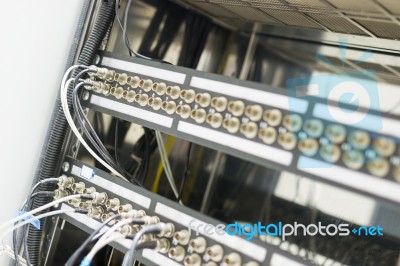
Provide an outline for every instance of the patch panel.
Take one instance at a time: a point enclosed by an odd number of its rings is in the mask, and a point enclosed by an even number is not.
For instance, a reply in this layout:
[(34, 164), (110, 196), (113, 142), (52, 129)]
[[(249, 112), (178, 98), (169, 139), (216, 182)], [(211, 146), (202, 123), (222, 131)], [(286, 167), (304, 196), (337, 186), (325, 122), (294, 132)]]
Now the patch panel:
[[(89, 210), (87, 216), (77, 215), (73, 213), (64, 213), (61, 217), (69, 222), (78, 226), (89, 232), (97, 228), (101, 222), (118, 213), (122, 214), (120, 221), (130, 218), (139, 218), (143, 220), (145, 225), (161, 223), (163, 229), (159, 235), (148, 235), (144, 240), (157, 240), (157, 248), (153, 250), (145, 249), (136, 253), (139, 261), (151, 266), (155, 265), (172, 266), (183, 265), (187, 266), (218, 265), (234, 266), (249, 265), (253, 266), (270, 265), (270, 260), (277, 256), (286, 257), (289, 265), (308, 265), (308, 263), (274, 246), (263, 242), (259, 239), (255, 238), (250, 241), (246, 240), (240, 236), (231, 236), (227, 234), (208, 234), (199, 226), (194, 228), (190, 225), (211, 225), (218, 226), (220, 222), (202, 214), (129, 183), (114, 178), (110, 175), (100, 170), (84, 165), (79, 161), (66, 157), (66, 161), (71, 166), (64, 173), (66, 182), (64, 186), (60, 183), (58, 190), (67, 193), (82, 193), (84, 192), (74, 192), (70, 187), (93, 188), (97, 191), (89, 193), (93, 196), (93, 200), (79, 201), (79, 207)], [(129, 237), (142, 229), (140, 224), (129, 223), (119, 228), (119, 233)], [(124, 252), (129, 248), (130, 240), (117, 240), (110, 245)], [(92, 169), (96, 175), (89, 179), (81, 176), (83, 168)], [(62, 209), (72, 208), (77, 202), (71, 201), (61, 206)]]
[[(268, 165), (314, 178), (391, 201), (400, 202), (400, 186), (395, 175), (400, 159), (397, 143), (399, 136), (391, 117), (381, 116), (385, 127), (379, 133), (338, 123), (321, 116), (317, 112), (324, 104), (322, 100), (316, 98), (298, 99), (286, 95), (285, 91), (253, 83), (163, 64), (135, 59), (128, 59), (105, 53), (101, 56), (100, 65), (118, 73), (130, 72), (126, 75), (127, 82), (138, 79), (142, 80), (143, 86), (131, 87), (126, 84), (122, 95), (135, 94), (135, 102), (131, 103), (123, 98), (96, 93), (94, 89), (88, 101), (82, 101), (82, 105), (129, 121), (134, 122), (232, 154), (263, 165)], [(354, 186), (334, 178), (326, 171), (319, 175), (314, 174), (304, 163), (303, 157), (309, 157), (325, 167), (329, 168), (334, 165), (340, 169), (336, 174), (354, 175), (356, 170), (361, 180)], [(384, 188), (390, 185), (391, 189), (372, 192), (366, 188), (362, 178), (375, 178), (387, 181), (381, 183)], [(99, 80), (105, 84), (96, 87), (113, 86), (121, 77), (113, 78), (110, 73), (107, 80)], [(151, 80), (152, 89), (149, 93), (143, 88), (145, 80)], [(99, 75), (93, 75), (96, 79), (95, 83), (104, 76), (102, 70)], [(162, 84), (158, 93), (158, 84)], [(165, 75), (166, 70), (170, 75)]]

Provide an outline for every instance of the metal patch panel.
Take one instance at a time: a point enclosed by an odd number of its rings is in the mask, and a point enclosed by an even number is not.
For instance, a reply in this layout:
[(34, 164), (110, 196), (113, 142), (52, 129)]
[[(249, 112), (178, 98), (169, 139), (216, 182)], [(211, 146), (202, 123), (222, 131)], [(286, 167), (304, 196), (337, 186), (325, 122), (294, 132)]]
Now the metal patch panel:
[[(108, 199), (118, 198), (120, 201), (120, 205), (127, 204), (131, 204), (133, 209), (144, 210), (148, 216), (158, 216), (162, 222), (170, 222), (174, 224), (175, 228), (175, 232), (182, 230), (187, 230), (190, 222), (195, 221), (191, 224), (210, 224), (215, 226), (222, 223), (218, 221), (158, 195), (119, 179), (104, 172), (86, 165), (81, 162), (71, 158), (66, 158), (65, 162), (69, 164), (68, 171), (65, 167), (63, 174), (73, 177), (75, 183), (83, 182), (86, 187), (92, 187), (96, 189), (96, 192), (103, 192), (107, 193)], [(249, 265), (269, 265), (276, 266), (284, 264), (290, 266), (310, 265), (308, 263), (274, 246), (255, 238), (249, 241), (242, 236), (216, 235), (204, 235), (204, 230), (199, 227), (198, 236), (195, 231), (191, 231), (190, 240), (200, 236), (206, 238), (206, 246), (220, 245), (223, 249), (223, 255), (230, 254), (234, 252), (240, 254), (241, 260), (241, 265), (251, 262), (257, 263)], [(173, 266), (183, 265), (183, 262), (170, 259), (167, 254), (158, 253), (149, 249), (145, 249), (136, 253), (139, 261), (147, 265), (154, 266), (158, 265)], [(61, 214), (62, 218), (71, 223), (90, 233), (102, 223), (98, 218), (90, 218), (89, 216), (72, 213)], [(112, 243), (112, 246), (125, 253), (130, 246), (130, 240), (121, 240)], [(196, 253), (203, 258), (203, 263), (208, 260), (203, 252)], [(104, 210), (104, 214), (113, 211), (106, 208), (103, 204), (99, 204)], [(188, 251), (188, 244), (181, 244), (188, 255), (192, 252)], [(60, 208), (64, 209), (73, 208), (69, 204), (63, 204)], [(180, 245), (176, 243), (171, 243), (171, 248)], [(83, 174), (93, 171), (93, 175)], [(173, 242), (172, 238), (168, 238), (169, 242)]]
[[(231, 132), (221, 126), (217, 128), (206, 122), (199, 123), (189, 117), (184, 119), (176, 113), (170, 114), (161, 109), (155, 110), (146, 104), (142, 106), (136, 102), (129, 103), (125, 98), (117, 99), (113, 96), (91, 92), (87, 99), (81, 101), (84, 106), (133, 122), (237, 156), (256, 163), (300, 174), (376, 197), (394, 202), (400, 202), (399, 167), (399, 161), (397, 141), (399, 137), (399, 124), (389, 115), (382, 116), (379, 112), (369, 110), (368, 115), (381, 119), (383, 124), (383, 129), (378, 131), (374, 128), (356, 128), (346, 124), (341, 125), (322, 115), (320, 110), (327, 108), (326, 102), (316, 97), (306, 97), (296, 98), (283, 90), (259, 84), (159, 63), (104, 53), (99, 65), (132, 76), (137, 76), (144, 80), (149, 78), (154, 82), (163, 82), (168, 86), (178, 86), (182, 89), (192, 89), (199, 93), (209, 93), (211, 99), (215, 97), (225, 97), (228, 103), (232, 101), (240, 101), (246, 106), (258, 106), (265, 110), (280, 110), (284, 120), (287, 115), (298, 116), (306, 124), (313, 120), (319, 120), (324, 130), (317, 136), (312, 136), (302, 126), (292, 132), (286, 125), (272, 125), (262, 119), (254, 121), (244, 114), (237, 115), (237, 120), (249, 130), (255, 125), (258, 134), (243, 135), (243, 131)], [(204, 109), (207, 114), (220, 113), (223, 120), (236, 116), (227, 110), (220, 112), (209, 106), (203, 108), (196, 102), (186, 103), (181, 98), (173, 99), (166, 95), (159, 96), (153, 91), (146, 93), (140, 88), (132, 89), (137, 95), (146, 94), (150, 97), (162, 97), (163, 101), (175, 101), (176, 105), (189, 104), (192, 110)], [(326, 128), (337, 125), (346, 129), (341, 141), (331, 141), (326, 135)], [(317, 143), (318, 151), (305, 151), (310, 142), (302, 141), (304, 147), (297, 145), (283, 145), (288, 137), (300, 140), (314, 139), (311, 144)], [(275, 128), (279, 141), (265, 143), (258, 135), (267, 128)], [(372, 145), (382, 138), (390, 142), (381, 141), (376, 144), (390, 145), (390, 152), (378, 156)], [(359, 135), (369, 139), (366, 145), (359, 147), (354, 143)], [(346, 133), (360, 132), (348, 143)], [(311, 168), (300, 167), (304, 163), (319, 166)], [(363, 162), (353, 164), (352, 160), (359, 160), (361, 155)], [(365, 159), (372, 154), (379, 159)], [(111, 86), (122, 87), (112, 81)], [(325, 153), (332, 156), (332, 160), (326, 158)], [(130, 85), (125, 85), (123, 90), (128, 90)]]

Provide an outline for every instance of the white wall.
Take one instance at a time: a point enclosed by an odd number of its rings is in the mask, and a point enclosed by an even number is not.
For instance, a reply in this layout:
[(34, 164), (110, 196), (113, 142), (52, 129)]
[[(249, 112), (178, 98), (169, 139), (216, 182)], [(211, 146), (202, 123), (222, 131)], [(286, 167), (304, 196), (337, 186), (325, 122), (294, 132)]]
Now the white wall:
[[(1, 92), (0, 99), (0, 171), (1, 184), (0, 189), (0, 224), (13, 217), (26, 196), (30, 188), (47, 129), (52, 110), (58, 91), (59, 84), (62, 76), (79, 17), (83, 2), (79, 0), (27, 0), (9, 1), (1, 0), (0, 23), (2, 29), (0, 41), (0, 88)], [(4, 255), (0, 255), (0, 265), (7, 265), (8, 258)]]

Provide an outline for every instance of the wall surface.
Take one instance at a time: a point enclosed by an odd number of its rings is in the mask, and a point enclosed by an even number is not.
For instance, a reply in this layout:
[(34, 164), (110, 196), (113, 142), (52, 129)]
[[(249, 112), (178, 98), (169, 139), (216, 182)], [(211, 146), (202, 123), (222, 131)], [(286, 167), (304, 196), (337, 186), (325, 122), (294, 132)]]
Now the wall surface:
[[(0, 223), (13, 218), (30, 189), (47, 129), (53, 107), (67, 60), (69, 51), (77, 25), (83, 1), (79, 0), (34, 0), (6, 1), (2, 0), (0, 11), (0, 24), (2, 28), (0, 43), (0, 72), (2, 92), (0, 98), (0, 157), (1, 175), (0, 196), (1, 208)], [(0, 259), (0, 265), (7, 265), (8, 256), (1, 254)], [(7, 237), (6, 243), (10, 244), (11, 237)]]

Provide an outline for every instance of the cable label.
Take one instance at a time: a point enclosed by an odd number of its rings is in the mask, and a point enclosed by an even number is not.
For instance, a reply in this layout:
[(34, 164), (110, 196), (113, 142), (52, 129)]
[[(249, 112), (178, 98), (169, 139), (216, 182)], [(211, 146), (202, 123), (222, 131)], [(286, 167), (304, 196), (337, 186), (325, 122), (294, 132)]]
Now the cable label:
[(81, 171), (80, 176), (88, 180), (91, 180), (95, 175), (95, 171), (92, 169), (84, 165), (83, 164)]
[[(22, 219), (22, 220), (26, 221), (30, 221), (30, 225), (31, 224), (36, 228), (39, 230), (40, 230), (40, 226), (41, 224), (39, 220), (34, 217), (36, 216), (30, 215)], [(20, 216), (24, 215), (27, 212), (25, 211), (18, 211), (17, 215)]]

